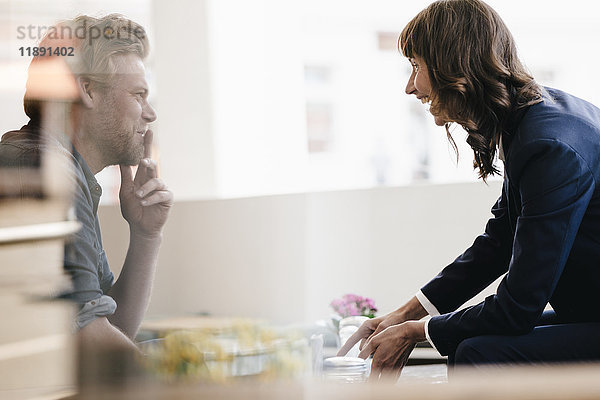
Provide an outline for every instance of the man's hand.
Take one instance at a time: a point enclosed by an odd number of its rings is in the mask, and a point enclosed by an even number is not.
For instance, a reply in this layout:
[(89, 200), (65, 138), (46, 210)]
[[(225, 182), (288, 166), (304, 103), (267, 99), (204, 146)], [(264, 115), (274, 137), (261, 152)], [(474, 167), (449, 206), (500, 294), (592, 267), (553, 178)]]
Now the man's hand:
[(121, 166), (121, 187), (120, 191), (121, 211), (123, 216), (128, 222), (130, 226), (130, 242), (124, 264), (118, 279), (108, 293), (118, 304), (116, 312), (109, 317), (109, 322), (117, 327), (130, 338), (134, 338), (136, 334), (149, 302), (158, 255), (159, 246), (162, 239), (161, 234), (164, 225), (173, 202), (173, 196), (164, 183), (157, 176), (157, 170), (156, 163), (150, 159), (153, 134), (149, 129), (144, 136), (144, 156), (139, 165), (134, 179), (130, 166)]
[(151, 159), (151, 146), (153, 138), (153, 132), (149, 129), (144, 136), (144, 158), (141, 160), (134, 179), (130, 166), (120, 165), (121, 177), (121, 186), (119, 195), (122, 215), (128, 222), (133, 233), (149, 237), (159, 236), (165, 223), (170, 209), (173, 203), (173, 195), (162, 180), (157, 177), (157, 166), (155, 161)]
[(368, 341), (361, 351), (359, 357), (366, 359), (369, 355), (373, 354), (373, 358), (371, 368), (370, 380), (378, 380), (385, 377), (397, 379), (400, 374), (417, 342), (425, 340), (424, 322), (409, 321), (396, 325), (390, 326), (373, 336)]

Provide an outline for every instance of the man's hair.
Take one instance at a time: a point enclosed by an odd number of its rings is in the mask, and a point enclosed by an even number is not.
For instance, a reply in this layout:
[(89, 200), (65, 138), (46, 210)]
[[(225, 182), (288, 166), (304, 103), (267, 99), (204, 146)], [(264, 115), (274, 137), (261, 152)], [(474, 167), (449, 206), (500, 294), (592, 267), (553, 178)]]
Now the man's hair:
[[(61, 55), (75, 76), (89, 79), (92, 84), (104, 87), (108, 85), (116, 72), (114, 57), (119, 55), (130, 54), (138, 55), (141, 59), (145, 59), (149, 52), (149, 42), (145, 31), (142, 26), (118, 14), (112, 14), (99, 18), (82, 15), (71, 20), (63, 21), (50, 28), (38, 46), (40, 48), (52, 49), (68, 47), (73, 47), (73, 57)], [(33, 99), (26, 91), (24, 99), (24, 109), (33, 124), (39, 124), (41, 117), (39, 99)], [(35, 56), (31, 65), (42, 61), (49, 56)]]
[[(399, 40), (399, 47), (404, 56), (410, 58), (419, 57), (426, 63), (432, 88), (431, 98), (431, 113), (445, 120), (456, 122), (465, 128), (468, 134), (467, 142), (474, 151), (474, 167), (479, 169), (479, 176), (485, 180), (488, 176), (499, 172), (494, 165), (497, 144), (511, 114), (516, 110), (541, 101), (543, 91), (518, 58), (515, 42), (510, 32), (500, 17), (490, 6), (479, 0), (439, 0), (430, 5), (411, 20), (401, 33)], [(446, 131), (453, 148), (458, 151), (449, 131), (449, 123), (446, 123)]]

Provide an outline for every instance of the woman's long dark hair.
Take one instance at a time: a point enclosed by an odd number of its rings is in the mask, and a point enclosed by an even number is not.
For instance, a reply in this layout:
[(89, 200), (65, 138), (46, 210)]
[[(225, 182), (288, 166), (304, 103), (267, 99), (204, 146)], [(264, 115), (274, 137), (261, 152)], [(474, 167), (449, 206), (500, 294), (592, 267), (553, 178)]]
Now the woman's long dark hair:
[[(499, 15), (487, 4), (478, 0), (439, 0), (430, 5), (409, 22), (400, 35), (399, 48), (407, 58), (420, 57), (427, 66), (432, 88), (430, 97), (432, 114), (461, 125), (468, 133), (467, 142), (474, 151), (474, 167), (479, 169), (479, 177), (484, 179), (498, 172), (494, 162), (497, 146), (510, 114), (516, 110), (542, 101), (542, 90), (519, 60), (514, 39)], [(446, 127), (448, 137), (456, 152), (456, 146), (449, 132), (449, 122)]]

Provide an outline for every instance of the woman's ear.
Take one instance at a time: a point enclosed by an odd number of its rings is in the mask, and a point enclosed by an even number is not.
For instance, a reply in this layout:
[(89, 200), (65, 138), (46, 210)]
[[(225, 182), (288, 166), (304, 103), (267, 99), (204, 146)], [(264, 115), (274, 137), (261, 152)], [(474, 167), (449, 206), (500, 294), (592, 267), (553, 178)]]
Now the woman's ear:
[(81, 77), (77, 77), (77, 85), (80, 97), (84, 107), (88, 108), (92, 108), (94, 104), (93, 98), (95, 94), (92, 94), (91, 85), (91, 81), (87, 78)]

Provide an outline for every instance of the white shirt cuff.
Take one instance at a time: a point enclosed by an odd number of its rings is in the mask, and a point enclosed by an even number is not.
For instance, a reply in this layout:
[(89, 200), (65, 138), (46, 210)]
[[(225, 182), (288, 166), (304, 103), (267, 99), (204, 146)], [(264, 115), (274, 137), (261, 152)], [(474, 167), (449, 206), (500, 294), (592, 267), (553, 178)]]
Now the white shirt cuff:
[(437, 309), (428, 299), (423, 293), (420, 289), (415, 295), (423, 307), (428, 313), (431, 316), (436, 316), (441, 315), (439, 311)]
[(434, 342), (431, 339), (429, 332), (429, 325), (430, 319), (427, 319), (425, 322), (424, 328), (426, 337), (427, 340), (434, 349), (439, 352), (439, 351), (435, 346)]

